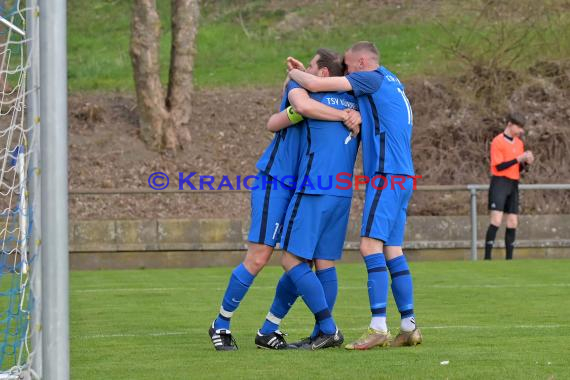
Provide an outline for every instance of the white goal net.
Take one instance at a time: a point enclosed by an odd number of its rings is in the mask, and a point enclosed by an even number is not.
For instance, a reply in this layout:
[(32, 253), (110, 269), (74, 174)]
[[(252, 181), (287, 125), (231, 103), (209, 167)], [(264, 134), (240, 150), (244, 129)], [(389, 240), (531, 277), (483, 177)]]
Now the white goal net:
[(40, 271), (39, 262), (39, 236), (38, 232), (39, 192), (37, 157), (39, 150), (39, 118), (35, 116), (29, 103), (37, 103), (38, 84), (35, 48), (34, 44), (38, 44), (38, 12), (35, 0), (0, 0), (0, 211), (0, 378), (37, 378), (33, 363), (41, 346), (39, 342), (39, 296), (38, 276)]

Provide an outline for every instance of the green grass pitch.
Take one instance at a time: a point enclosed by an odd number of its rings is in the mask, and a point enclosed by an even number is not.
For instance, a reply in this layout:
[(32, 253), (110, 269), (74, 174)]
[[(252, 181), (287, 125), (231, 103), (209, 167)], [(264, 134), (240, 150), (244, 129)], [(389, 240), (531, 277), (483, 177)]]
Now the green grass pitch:
[[(71, 364), (73, 379), (178, 379), (325, 378), (470, 379), (570, 379), (570, 261), (518, 261), (508, 262), (496, 260), (492, 262), (420, 262), (411, 264), (415, 288), (417, 320), (424, 334), (424, 344), (417, 347), (379, 349), (363, 352), (349, 352), (343, 349), (331, 349), (318, 352), (283, 352), (259, 350), (253, 345), (254, 334), (263, 321), (273, 297), (275, 285), (281, 272), (277, 267), (266, 268), (258, 277), (233, 318), (232, 329), (240, 348), (237, 352), (214, 352), (206, 330), (216, 314), (232, 268), (75, 272), (71, 276)], [(366, 328), (369, 318), (365, 267), (361, 264), (341, 264), (339, 268), (339, 295), (334, 315), (347, 340), (357, 338)], [(303, 302), (298, 301), (281, 326), (290, 339), (302, 338), (312, 330), (313, 319)], [(393, 333), (397, 333), (398, 315), (390, 294), (389, 325)]]

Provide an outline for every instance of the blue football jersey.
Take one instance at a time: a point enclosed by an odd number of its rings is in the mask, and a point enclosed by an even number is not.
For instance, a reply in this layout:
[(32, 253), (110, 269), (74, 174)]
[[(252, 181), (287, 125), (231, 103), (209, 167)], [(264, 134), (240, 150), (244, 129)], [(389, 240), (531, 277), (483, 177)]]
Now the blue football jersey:
[[(306, 121), (302, 121), (276, 133), (273, 139), (256, 164), (256, 168), (290, 187), (294, 187), (298, 176), (298, 171), (301, 154), (306, 141), (304, 125)], [(280, 112), (289, 106), (288, 95), (290, 91), (296, 88), (301, 88), (297, 82), (290, 81), (287, 86), (280, 107)]]
[[(349, 138), (350, 132), (341, 121), (326, 121), (311, 119), (307, 119), (305, 124), (306, 130), (306, 149), (302, 157), (299, 167), (299, 178), (296, 191), (308, 194), (322, 194), (348, 197), (352, 197), (352, 185), (347, 185), (346, 181), (351, 180), (358, 149), (360, 137)], [(347, 92), (330, 92), (326, 93), (310, 93), (312, 99), (334, 108), (343, 110), (349, 108), (358, 110), (356, 98)], [(340, 182), (338, 176), (342, 176)]]
[(414, 171), (411, 148), (411, 142), (413, 122), (413, 116), (410, 103), (405, 94), (403, 85), (396, 76), (384, 67), (380, 67), (373, 71), (351, 73), (347, 77), (357, 98), (362, 118), (362, 137), (364, 174), (372, 178), (377, 173), (397, 174), (414, 176)]

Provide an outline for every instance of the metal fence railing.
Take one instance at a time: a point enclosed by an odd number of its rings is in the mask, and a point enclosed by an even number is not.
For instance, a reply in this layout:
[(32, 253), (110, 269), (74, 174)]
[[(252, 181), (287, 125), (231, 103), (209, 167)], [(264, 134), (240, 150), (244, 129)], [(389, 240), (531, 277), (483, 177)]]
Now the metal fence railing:
[[(477, 202), (478, 192), (484, 191), (488, 191), (490, 185), (478, 184), (470, 184), (466, 185), (418, 185), (415, 191), (422, 192), (470, 192), (470, 212), (471, 230), (470, 257), (472, 261), (477, 261), (477, 238), (478, 234), (477, 227), (478, 220), (477, 207)], [(69, 191), (69, 196), (96, 195), (131, 195), (172, 194), (221, 193), (246, 193), (250, 190), (231, 190), (227, 189), (219, 190), (183, 190), (173, 189), (155, 190), (148, 188), (140, 188), (138, 189), (78, 189)], [(523, 184), (519, 185), (519, 190), (570, 190), (570, 184)], [(362, 192), (365, 190), (361, 189), (356, 191)]]
[[(466, 185), (466, 189), (470, 192), (471, 198), (470, 216), (471, 222), (471, 261), (477, 261), (477, 238), (478, 234), (477, 229), (477, 191), (488, 191), (489, 185), (474, 184)], [(519, 185), (519, 190), (570, 190), (570, 184), (523, 184)]]

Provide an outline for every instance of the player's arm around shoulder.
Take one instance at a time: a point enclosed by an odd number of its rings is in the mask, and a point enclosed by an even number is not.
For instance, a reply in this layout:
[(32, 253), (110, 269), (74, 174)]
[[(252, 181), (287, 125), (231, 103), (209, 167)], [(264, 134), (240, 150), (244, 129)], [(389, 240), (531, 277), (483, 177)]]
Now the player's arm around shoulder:
[(361, 118), (359, 112), (349, 108), (342, 110), (324, 104), (311, 98), (308, 93), (304, 88), (297, 88), (289, 91), (289, 101), (292, 105), (294, 110), (306, 118), (328, 121), (342, 121), (355, 137), (360, 131)]
[(295, 88), (289, 92), (288, 98), (295, 111), (307, 118), (329, 121), (345, 121), (347, 118), (346, 112), (326, 105), (311, 98), (308, 93), (304, 88)]
[(298, 123), (304, 119), (302, 115), (296, 112), (291, 105), (284, 110), (278, 113), (273, 114), (268, 121), (267, 125), (267, 129), (272, 132), (277, 132), (290, 126)]
[(269, 119), (266, 126), (269, 131), (273, 132), (277, 132), (290, 126), (294, 123), (288, 118), (287, 110), (283, 110), (283, 111), (273, 114)]
[(292, 69), (289, 73), (290, 78), (297, 82), (304, 88), (311, 92), (317, 92), (348, 91), (352, 90), (352, 86), (346, 77), (319, 77), (302, 71), (297, 69)]
[[(303, 118), (292, 106), (286, 107), (286, 109), (272, 115), (269, 119), (266, 126), (269, 131), (273, 132), (277, 132), (288, 127), (297, 123), (303, 120)], [(282, 99), (282, 103), (286, 100), (285, 104), (290, 103), (289, 98), (289, 93), (297, 89), (303, 89), (298, 84), (291, 81), (288, 76), (283, 86), (283, 95), (286, 99)]]

